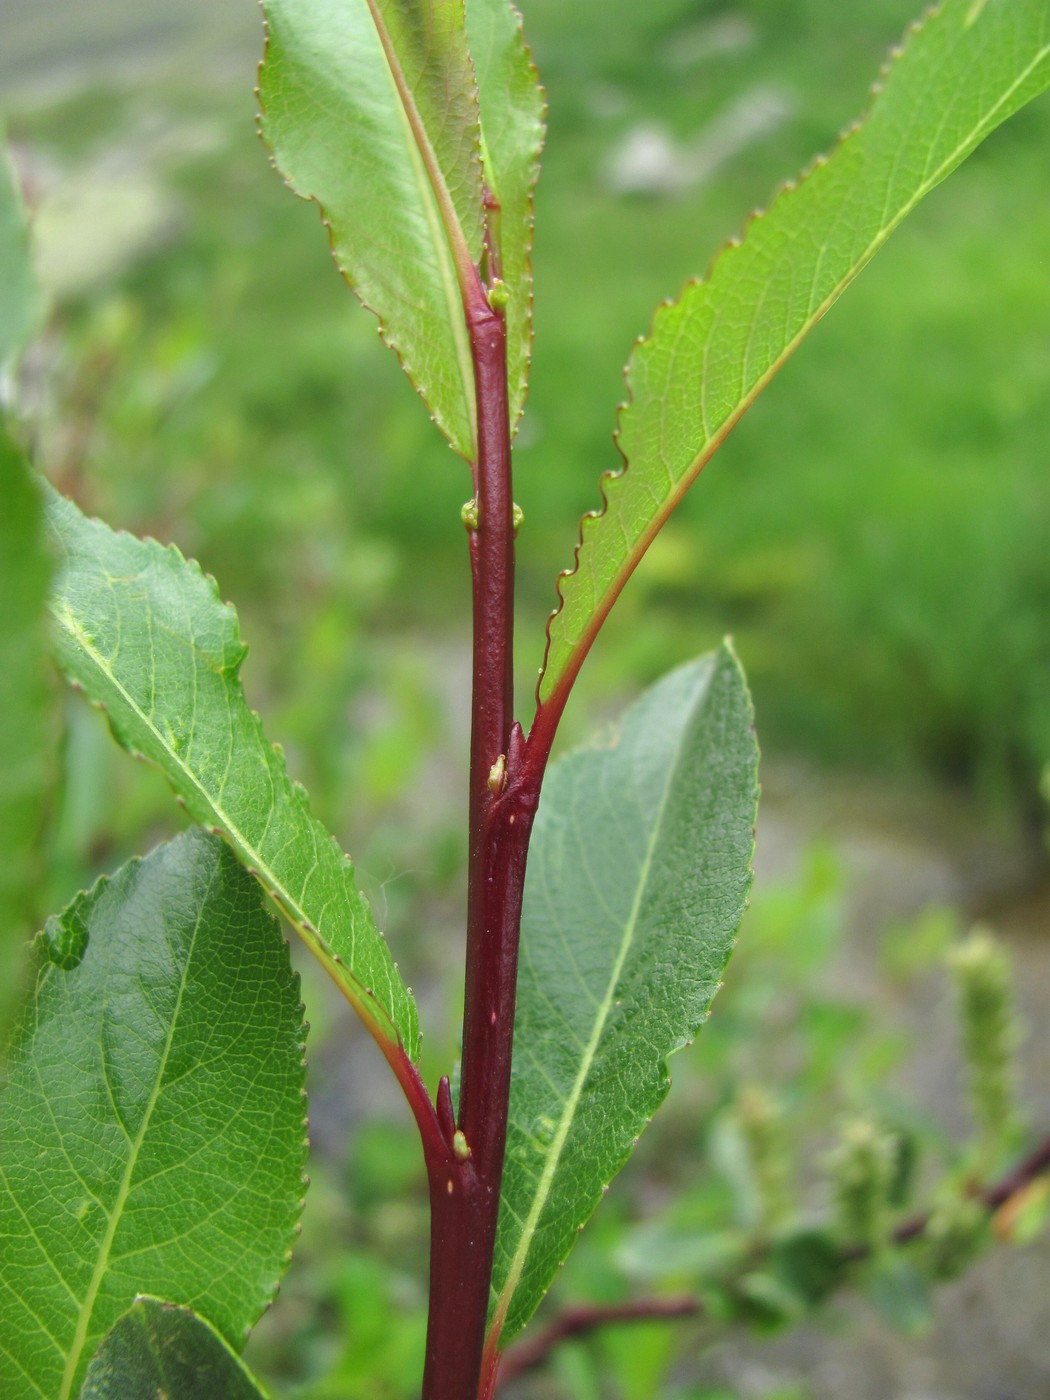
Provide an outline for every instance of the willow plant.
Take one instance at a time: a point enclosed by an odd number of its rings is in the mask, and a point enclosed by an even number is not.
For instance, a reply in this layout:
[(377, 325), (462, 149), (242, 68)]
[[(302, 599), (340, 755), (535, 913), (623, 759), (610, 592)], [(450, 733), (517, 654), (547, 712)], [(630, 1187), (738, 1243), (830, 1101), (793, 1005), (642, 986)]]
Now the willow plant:
[[(0, 591), (8, 601), (0, 690), (14, 782), (0, 796), (5, 911), (15, 923), (34, 876), (29, 835), (45, 800), (43, 650), (106, 716), (117, 742), (161, 769), (198, 827), (102, 880), (48, 922), (31, 947), (32, 992), (16, 1016), (0, 1110), (0, 1389), (5, 1397), (258, 1396), (238, 1353), (286, 1267), (302, 1205), (306, 1154), (302, 1006), (278, 924), (258, 888), (314, 954), (376, 1041), (416, 1120), (431, 1189), (430, 1309), (422, 1392), (426, 1400), (491, 1398), (505, 1347), (525, 1327), (569, 1250), (668, 1090), (667, 1059), (696, 1035), (721, 979), (748, 895), (757, 788), (752, 712), (741, 668), (728, 645), (667, 675), (591, 746), (547, 765), (561, 717), (587, 653), (633, 571), (698, 474), (767, 383), (912, 209), (996, 127), (1050, 83), (1050, 7), (1045, 0), (943, 0), (895, 51), (866, 114), (655, 319), (632, 353), (615, 435), (623, 466), (603, 477), (601, 508), (587, 517), (538, 654), (545, 656), (532, 716), (515, 718), (512, 668), (516, 531), (511, 446), (525, 403), (531, 340), (530, 245), (545, 105), (515, 11), (505, 0), (265, 0), (267, 38), (260, 85), (261, 131), (289, 185), (319, 205), (337, 262), (473, 481), (465, 516), (474, 605), (464, 1021), (461, 1064), (429, 1086), (420, 1074), (418, 1011), (344, 854), (318, 820), (241, 690), (238, 621), (210, 578), (173, 548), (115, 532), (50, 491), (35, 493), (14, 428), (3, 441)], [(8, 188), (0, 221), (5, 305), (0, 358), (13, 358), (33, 324), (22, 228)], [(49, 642), (39, 620), (52, 557)]]

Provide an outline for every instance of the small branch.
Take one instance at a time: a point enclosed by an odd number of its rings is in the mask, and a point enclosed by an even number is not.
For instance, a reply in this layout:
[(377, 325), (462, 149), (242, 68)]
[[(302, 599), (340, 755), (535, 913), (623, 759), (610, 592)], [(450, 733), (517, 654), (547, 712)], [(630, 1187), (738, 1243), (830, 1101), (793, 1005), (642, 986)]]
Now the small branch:
[[(568, 1309), (533, 1338), (510, 1348), (498, 1366), (498, 1377), (493, 1366), (486, 1400), (505, 1384), (542, 1365), (554, 1349), (565, 1340), (586, 1335), (608, 1325), (654, 1320), (700, 1317), (704, 1310), (702, 1302), (692, 1296), (662, 1299), (641, 1299), (613, 1305), (581, 1305)], [(996, 1183), (975, 1192), (975, 1196), (992, 1213), (1040, 1176), (1050, 1171), (1050, 1139), (1049, 1135), (1027, 1155), (1013, 1170)], [(892, 1241), (901, 1246), (920, 1238), (930, 1223), (930, 1212), (903, 1221), (893, 1232)], [(860, 1262), (871, 1253), (864, 1245), (843, 1250), (843, 1258), (850, 1262)]]
[(422, 1143), (424, 1159), (430, 1169), (434, 1163), (444, 1161), (451, 1152), (438, 1112), (423, 1083), (417, 1067), (403, 1047), (376, 1036), (376, 1041), (399, 1083), (415, 1119)]
[(1040, 1176), (1050, 1171), (1050, 1135), (1049, 1135), (1020, 1162), (1015, 1169), (996, 1184), (980, 1192), (980, 1198), (991, 1211), (996, 1210), (1012, 1197)]
[[(992, 1185), (976, 1189), (973, 1194), (992, 1214), (1025, 1187), (1042, 1175), (1050, 1171), (1050, 1136), (1047, 1136), (1008, 1174)], [(925, 1232), (931, 1218), (929, 1212), (913, 1217), (903, 1222), (893, 1231), (892, 1238), (894, 1243), (903, 1244), (918, 1238)], [(865, 1257), (866, 1250), (856, 1249), (849, 1252), (849, 1259), (859, 1259)]]
[(643, 1299), (613, 1305), (583, 1305), (568, 1309), (533, 1338), (510, 1349), (503, 1360), (499, 1374), (500, 1385), (513, 1380), (544, 1363), (551, 1351), (563, 1341), (588, 1334), (607, 1325), (683, 1318), (699, 1316), (703, 1309), (699, 1300), (691, 1297)]

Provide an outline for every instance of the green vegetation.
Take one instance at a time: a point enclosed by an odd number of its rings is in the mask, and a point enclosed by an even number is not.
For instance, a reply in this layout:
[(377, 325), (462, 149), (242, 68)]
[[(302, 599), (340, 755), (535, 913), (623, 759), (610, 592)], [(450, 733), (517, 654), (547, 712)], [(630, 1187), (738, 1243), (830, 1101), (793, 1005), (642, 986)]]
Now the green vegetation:
[[(304, 1007), (268, 897), (372, 1034), (362, 1086), (392, 1068), (423, 1143), (389, 1122), (337, 1123), (319, 1158), (319, 1202), (286, 1315), (256, 1335), (249, 1365), (297, 1400), (407, 1397), (441, 1400), (484, 1399), (539, 1367), (557, 1400), (726, 1400), (698, 1383), (697, 1354), (718, 1336), (780, 1332), (858, 1295), (906, 1336), (930, 1326), (932, 1285), (956, 1276), (992, 1239), (1026, 1241), (1045, 1224), (1050, 1143), (1031, 1149), (1015, 1097), (1018, 1032), (1007, 957), (983, 931), (962, 942), (950, 916), (933, 914), (887, 938), (885, 975), (928, 976), (949, 944), (974, 1135), (966, 1144), (890, 1086), (903, 1052), (883, 1020), (828, 983), (843, 923), (824, 858), (750, 917), (734, 985), (656, 1137), (575, 1253), (574, 1242), (668, 1091), (667, 1062), (706, 1020), (747, 903), (756, 785), (752, 703), (732, 647), (709, 649), (729, 624), (750, 667), (772, 752), (884, 770), (964, 794), (1012, 831), (1038, 835), (1050, 748), (1044, 481), (1047, 287), (1033, 297), (1043, 104), (1022, 113), (859, 290), (753, 413), (653, 548), (586, 673), (572, 733), (686, 654), (598, 739), (552, 766), (524, 872), (543, 773), (568, 691), (625, 579), (726, 431), (900, 221), (988, 132), (1050, 82), (1046, 17), (1034, 0), (981, 17), (989, 0), (952, 0), (913, 37), (870, 121), (772, 207), (702, 283), (679, 286), (769, 177), (830, 137), (897, 8), (874, 5), (845, 41), (817, 3), (704, 12), (672, 0), (610, 28), (608, 7), (538, 0), (528, 19), (555, 113), (536, 260), (538, 355), (513, 492), (524, 508), (519, 694), (512, 696), (513, 543), (502, 336), (509, 342), (511, 426), (524, 399), (536, 95), (503, 0), (438, 7), (445, 27), (421, 46), (412, 7), (267, 0), (271, 42), (261, 93), (264, 132), (291, 183), (319, 198), (332, 241), (448, 440), (476, 467), (470, 487), (331, 271), (314, 210), (283, 197), (229, 100), (180, 77), (15, 104), (10, 116), (29, 190), (42, 190), (35, 233), (53, 314), (39, 348), (14, 371), (37, 315), (17, 200), (0, 187), (2, 425), (4, 636), (22, 745), (8, 746), (0, 830), (10, 837), (4, 919), (15, 931), (54, 906), (29, 955), (36, 988), (16, 1019), (1, 1083), (0, 1234), (17, 1242), (0, 1269), (0, 1384), (66, 1400), (148, 1393), (263, 1395), (236, 1353), (276, 1291), (302, 1204)], [(196, 827), (121, 865), (120, 859), (181, 824), (157, 775), (119, 771), (79, 699), (67, 708), (62, 776), (49, 771), (39, 617), (50, 541), (53, 652), (123, 748), (161, 771)], [(601, 473), (605, 514), (587, 519), (529, 716), (552, 580)], [(614, 367), (659, 292), (673, 292), (633, 354), (614, 448), (593, 409), (619, 394)], [(461, 1050), (433, 1003), (455, 1003), (446, 935), (466, 924), (467, 974)], [(563, 1265), (562, 1312), (517, 1339)], [(352, 64), (324, 91), (315, 66), (328, 43)], [(29, 458), (88, 511), (50, 491), (38, 511)], [(304, 974), (323, 1056), (330, 1002)], [(468, 705), (470, 583), (460, 519), (467, 527), (477, 617)], [(470, 709), (469, 840), (458, 813)], [(993, 204), (1020, 223), (1004, 259)], [(420, 1258), (430, 1201), (429, 1330)], [(330, 26), (353, 13), (363, 29), (341, 47)], [(5, 997), (18, 982), (4, 928)]]
[[(305, 1156), (303, 1020), (286, 943), (230, 849), (197, 830), (125, 867), (50, 919), (34, 945), (36, 990), (16, 1031), (5, 1079), (0, 1231), (7, 1242), (0, 1290), (0, 1370), (7, 1392), (76, 1397), (95, 1348), (139, 1292), (191, 1300), (228, 1339), (242, 1339), (269, 1298), (294, 1237), (302, 1199)], [(23, 1291), (17, 1281), (33, 1273), (34, 1286)]]
[[(1015, 118), (922, 208), (805, 350), (806, 363), (789, 365), (698, 484), (629, 589), (581, 685), (594, 696), (662, 670), (733, 632), (756, 695), (767, 754), (800, 749), (825, 760), (926, 772), (1028, 816), (1050, 743), (1042, 622), (1050, 592), (1046, 455), (1049, 291), (1043, 268), (1046, 100)], [(116, 275), (66, 299), (59, 323), (68, 340), (52, 406), (56, 454), (93, 509), (116, 523), (181, 540), (242, 604), (256, 695), (277, 701), (280, 732), (297, 741), (304, 779), (325, 817), (345, 820), (342, 793), (375, 782), (382, 801), (442, 719), (425, 684), (368, 639), (372, 623), (406, 632), (455, 623), (466, 591), (455, 519), (465, 494), (462, 476), (339, 289), (311, 209), (286, 199), (261, 162), (246, 103), (171, 75), (147, 88), (79, 93), (64, 105), (9, 112), (14, 136), (45, 157), (90, 166), (116, 145), (143, 161), (158, 124), (172, 132), (150, 169), (164, 171), (166, 204), (153, 239)], [(549, 97), (551, 131), (538, 200), (536, 351), (516, 482), (529, 546), (521, 559), (523, 604), (538, 619), (553, 605), (552, 577), (565, 566), (564, 521), (596, 506), (595, 472), (618, 466), (608, 405), (622, 396), (623, 354), (659, 297), (673, 295), (719, 243), (740, 231), (740, 209), (765, 204), (784, 171), (800, 168), (863, 104), (871, 71), (912, 14), (907, 0), (866, 6), (862, 16), (817, 3), (743, 6), (729, 13), (666, 2), (618, 20), (610, 7), (539, 0), (529, 8), (529, 34)], [(682, 146), (730, 112), (769, 100), (769, 130), (734, 149), (698, 187), (663, 196), (618, 192), (607, 173), (613, 154), (640, 123), (663, 123)], [(395, 668), (401, 706), (369, 735), (343, 732), (346, 708)], [(374, 807), (358, 800), (351, 845), (367, 867)], [(324, 678), (304, 698), (293, 679), (308, 669)], [(352, 657), (335, 640), (349, 623), (358, 642)], [(404, 753), (392, 760), (391, 726), (406, 730)], [(424, 563), (433, 588), (411, 587)]]
[[(962, 1090), (929, 1112), (917, 1108), (911, 1073), (929, 1050), (887, 1012), (899, 998), (903, 978), (939, 999), (951, 999), (946, 953), (960, 936), (957, 918), (936, 907), (886, 933), (862, 1001), (834, 985), (833, 971), (848, 956), (842, 871), (826, 848), (813, 847), (796, 878), (765, 885), (748, 915), (708, 1031), (673, 1062), (674, 1089), (574, 1249), (533, 1326), (539, 1331), (574, 1309), (614, 1307), (642, 1296), (668, 1303), (699, 1299), (699, 1313), (602, 1328), (557, 1346), (523, 1392), (547, 1399), (740, 1400), (731, 1389), (681, 1388), (675, 1376), (704, 1373), (712, 1344), (747, 1329), (773, 1341), (804, 1320), (816, 1321), (829, 1341), (857, 1320), (846, 1299), (856, 1289), (886, 1323), (913, 1338), (925, 1336), (935, 1320), (934, 1285), (958, 1274), (989, 1241), (988, 1216), (964, 1195), (981, 1155), (979, 1135), (962, 1144), (951, 1131), (962, 1107)], [(416, 1245), (426, 1217), (426, 1183), (411, 1127), (382, 1118), (357, 1125), (345, 1163), (317, 1163), (301, 1240), (279, 1302), (254, 1332), (247, 1355), (276, 1391), (304, 1400), (415, 1400), (427, 1305)], [(945, 1183), (927, 1238), (893, 1258), (898, 1272), (841, 1265), (838, 1242), (858, 1242), (857, 1221), (838, 1208), (841, 1147), (857, 1131), (892, 1153), (893, 1173), (869, 1198), (884, 1237), (921, 1211), (932, 1181)], [(996, 1233), (1019, 1244), (1045, 1229), (1050, 1193), (1037, 1181), (1016, 1217), (1005, 1209), (995, 1222)], [(782, 1400), (810, 1400), (807, 1388), (785, 1394)], [(967, 1028), (957, 1031), (960, 1062)], [(1005, 1162), (1001, 1138), (995, 1172)]]

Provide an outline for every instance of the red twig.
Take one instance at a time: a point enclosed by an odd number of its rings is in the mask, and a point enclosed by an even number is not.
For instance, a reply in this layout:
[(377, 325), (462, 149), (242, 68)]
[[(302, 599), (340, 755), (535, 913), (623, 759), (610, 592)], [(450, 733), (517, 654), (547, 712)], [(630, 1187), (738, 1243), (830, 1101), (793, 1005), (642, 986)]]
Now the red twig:
[(474, 1400), (479, 1384), (506, 1137), (520, 922), (527, 850), (544, 767), (534, 765), (528, 782), (520, 774), (524, 737), (512, 718), (512, 669), (514, 534), (506, 366), (506, 329), (502, 314), (491, 307), (480, 281), (465, 310), (474, 364), (478, 417), (478, 459), (475, 470), (477, 519), (470, 540), (474, 598), (474, 622), (466, 972), (459, 1110), (454, 1123), (446, 1089), (437, 1107), (448, 1148), (428, 1157), (431, 1211), (430, 1301), (422, 1400)]
[(702, 1310), (700, 1300), (690, 1297), (643, 1299), (612, 1305), (583, 1305), (568, 1309), (530, 1340), (518, 1344), (507, 1352), (500, 1369), (499, 1380), (502, 1385), (541, 1365), (553, 1349), (563, 1341), (587, 1334), (607, 1325), (682, 1318), (698, 1316)]
[[(586, 1335), (607, 1325), (665, 1319), (699, 1317), (703, 1311), (701, 1300), (690, 1297), (641, 1299), (614, 1305), (582, 1305), (568, 1309), (532, 1338), (514, 1346), (505, 1354), (499, 1367), (498, 1380), (500, 1386), (542, 1365), (556, 1346), (567, 1339)], [(1050, 1139), (1049, 1135), (999, 1181), (974, 1193), (990, 1212), (994, 1212), (1040, 1176), (1050, 1171)], [(894, 1230), (892, 1238), (895, 1244), (906, 1244), (922, 1236), (932, 1217), (926, 1213), (906, 1220)], [(860, 1262), (870, 1251), (860, 1246), (844, 1250), (844, 1258)]]
[[(1050, 1135), (1029, 1153), (1012, 1171), (995, 1183), (974, 1192), (974, 1198), (982, 1202), (990, 1212), (994, 1212), (1030, 1183), (1050, 1170)], [(927, 1213), (915, 1216), (903, 1222), (893, 1231), (892, 1240), (898, 1244), (907, 1243), (921, 1236), (929, 1224), (930, 1215)], [(864, 1253), (850, 1253), (850, 1258), (862, 1258)]]

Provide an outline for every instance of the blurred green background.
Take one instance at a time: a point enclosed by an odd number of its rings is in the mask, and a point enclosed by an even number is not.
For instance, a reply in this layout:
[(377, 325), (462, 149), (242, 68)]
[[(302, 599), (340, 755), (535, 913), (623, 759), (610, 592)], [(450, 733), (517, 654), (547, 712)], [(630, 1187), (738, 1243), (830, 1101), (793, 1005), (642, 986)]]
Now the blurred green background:
[[(338, 280), (314, 209), (284, 192), (253, 132), (251, 89), (259, 26), (250, 4), (68, 6), (7, 0), (2, 9), (7, 119), (39, 201), (36, 230), (62, 348), (44, 383), (46, 462), (107, 518), (174, 537), (206, 563), (245, 611), (258, 685), (292, 705), (313, 791), (335, 798), (330, 750), (364, 661), (343, 643), (344, 630), (464, 635), (464, 544), (454, 522), (470, 482)], [(1041, 769), (1050, 756), (1050, 669), (1048, 665), (1050, 380), (1046, 101), (1019, 114), (923, 207), (753, 409), (652, 553), (588, 669), (589, 694), (635, 685), (732, 631), (754, 687), (765, 751), (921, 773), (992, 802), (1002, 815), (1033, 818)], [(722, 7), (699, 0), (658, 0), (647, 6), (537, 0), (528, 6), (528, 33), (550, 98), (550, 134), (537, 206), (535, 364), (517, 461), (517, 496), (523, 508), (521, 675), (535, 673), (556, 573), (570, 562), (578, 516), (598, 503), (597, 475), (619, 463), (611, 436), (625, 358), (659, 298), (676, 294), (787, 176), (798, 172), (867, 101), (868, 86), (913, 0), (880, 0), (853, 11), (819, 1)], [(395, 787), (407, 760), (376, 746), (350, 786)], [(303, 668), (318, 678), (303, 697)]]
[[(459, 971), (448, 951), (461, 923), (469, 592), (460, 509), (471, 483), (336, 273), (316, 211), (284, 190), (254, 132), (252, 89), (262, 27), (249, 0), (0, 0), (2, 110), (32, 205), (39, 266), (54, 309), (20, 390), (41, 467), (64, 489), (115, 525), (173, 540), (204, 563), (242, 614), (248, 695), (348, 850), (425, 1005), (429, 1080), (452, 1059)], [(732, 632), (751, 681), (772, 790), (803, 788), (830, 819), (854, 820), (874, 790), (906, 793), (887, 819), (902, 847), (922, 824), (980, 830), (1022, 854), (1008, 877), (1031, 879), (1042, 857), (1041, 781), (1050, 756), (1050, 171), (1046, 98), (1016, 116), (920, 208), (749, 413), (642, 565), (585, 668), (565, 733), (576, 738), (643, 683)], [(526, 31), (550, 99), (549, 134), (537, 204), (535, 352), (530, 397), (516, 456), (516, 496), (526, 515), (520, 543), (519, 704), (526, 719), (557, 572), (570, 563), (580, 515), (599, 503), (598, 477), (620, 461), (611, 439), (625, 359), (660, 298), (672, 295), (867, 103), (869, 85), (918, 0), (875, 0), (850, 8), (825, 0), (525, 0)], [(270, 1351), (306, 1395), (410, 1395), (417, 1357), (419, 1182), (399, 1127), (383, 1123), (346, 1139), (352, 1121), (386, 1099), (367, 1046), (349, 1071), (327, 1028), (340, 1014), (312, 986), (315, 1135), (323, 1156), (312, 1211), (381, 1246), (391, 1266), (333, 1259), (309, 1238)], [(48, 907), (179, 822), (161, 781), (118, 755), (95, 718), (74, 702), (68, 712), (66, 777)], [(838, 990), (832, 1011), (807, 1022), (816, 1044), (788, 1101), (821, 1090), (824, 1059), (841, 1051), (864, 1014)], [(802, 871), (778, 898), (803, 900), (793, 925), (803, 942), (823, 918), (824, 883)], [(776, 1080), (771, 1064), (707, 1066), (727, 1113), (745, 1079)], [(359, 1393), (340, 1372), (331, 1319), (359, 1319), (352, 1371), (372, 1377)], [(651, 1379), (603, 1392), (578, 1369), (538, 1395), (657, 1394)], [(670, 1195), (655, 1154), (634, 1178), (641, 1197)], [(325, 1159), (354, 1183), (349, 1206), (324, 1179)], [(716, 1211), (727, 1189), (716, 1173), (696, 1212)], [(804, 981), (810, 964), (789, 938), (781, 951)], [(405, 1335), (390, 1327), (386, 1301), (408, 1309)], [(381, 1391), (375, 1376), (400, 1368), (408, 1380)], [(665, 1392), (689, 1400), (716, 1394), (695, 1387)]]

